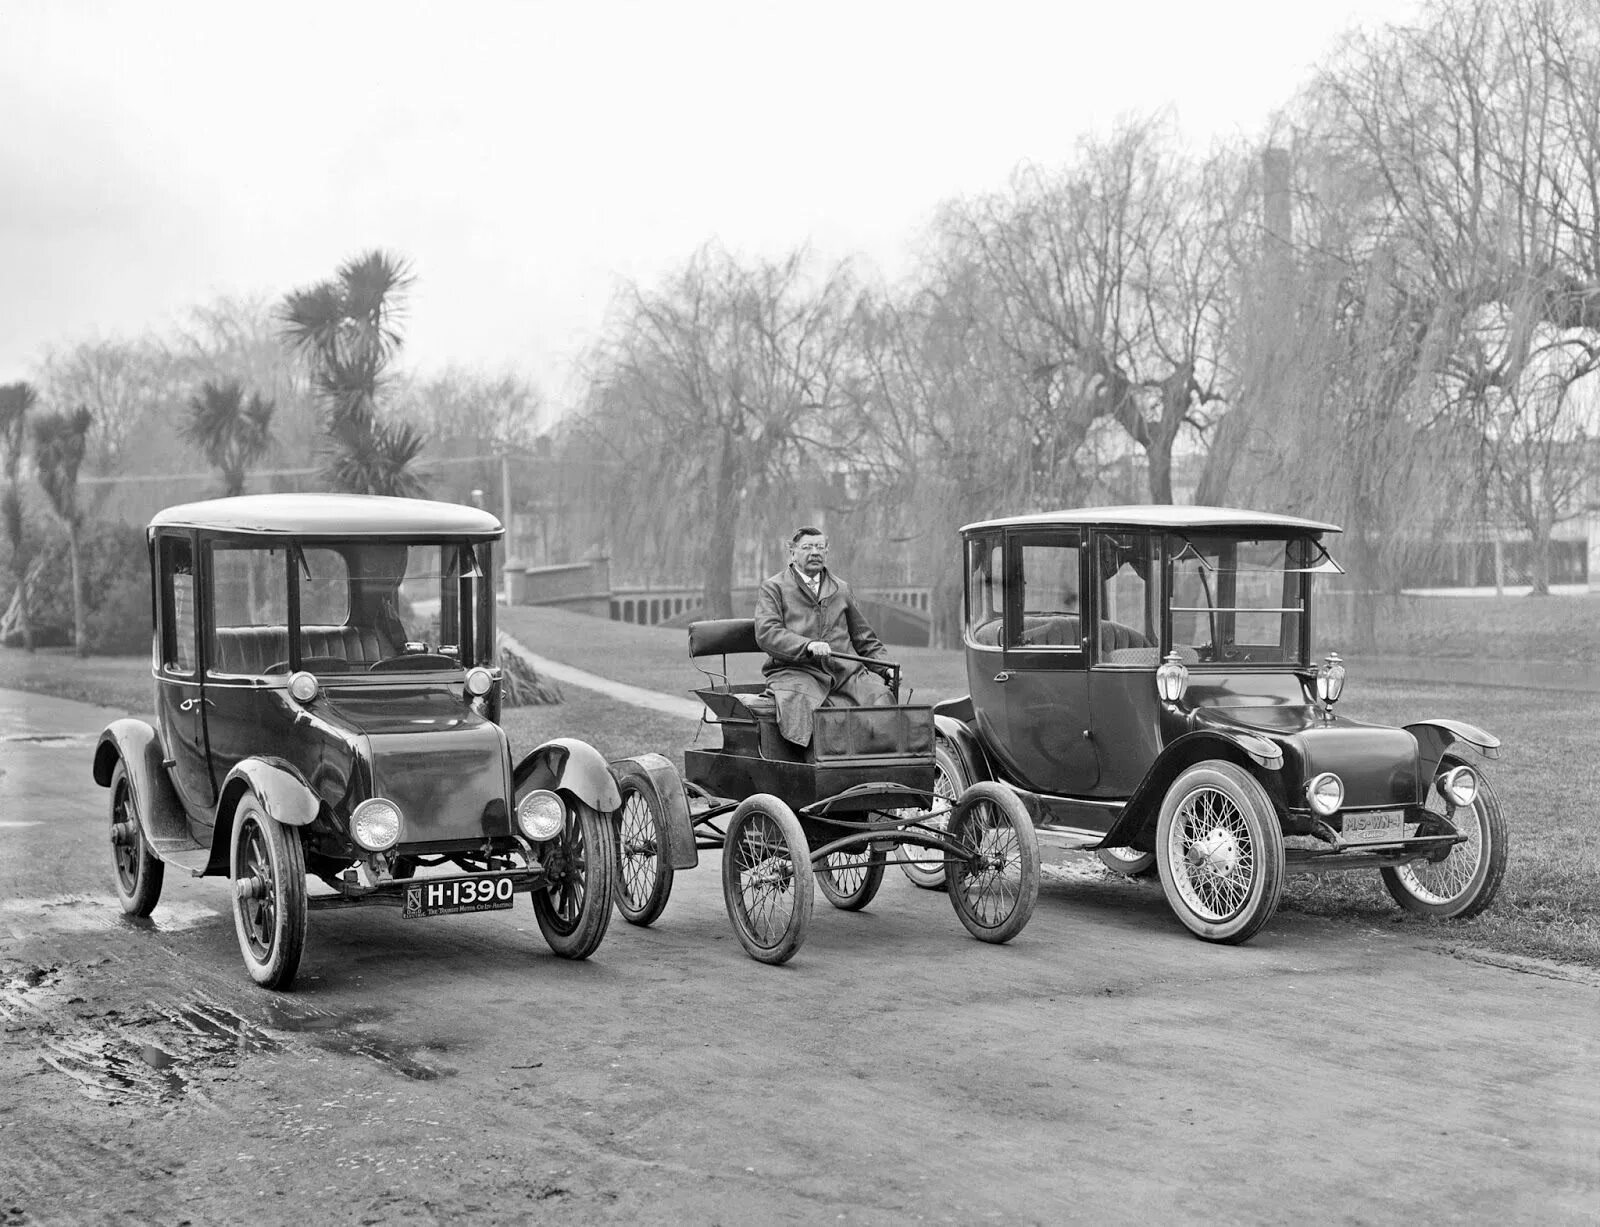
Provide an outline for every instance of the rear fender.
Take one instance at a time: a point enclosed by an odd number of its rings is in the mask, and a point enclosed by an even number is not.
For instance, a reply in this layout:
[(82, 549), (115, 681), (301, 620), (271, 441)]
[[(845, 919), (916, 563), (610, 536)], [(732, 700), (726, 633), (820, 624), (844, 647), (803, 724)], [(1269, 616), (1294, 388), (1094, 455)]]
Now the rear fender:
[(518, 763), (513, 772), (513, 790), (516, 800), (532, 789), (541, 788), (568, 793), (591, 808), (610, 816), (621, 807), (621, 798), (605, 758), (593, 747), (578, 739), (558, 738), (539, 745)]
[(1168, 745), (1147, 773), (1097, 848), (1131, 847), (1151, 852), (1162, 801), (1178, 775), (1196, 762), (1217, 758), (1240, 766), (1267, 785), (1268, 796), (1281, 797), (1283, 789), (1268, 782), (1281, 769), (1284, 760), (1281, 749), (1272, 741), (1251, 733), (1231, 730), (1202, 729), (1181, 736)]
[(147, 839), (186, 833), (187, 819), (163, 762), (164, 754), (158, 733), (151, 725), (138, 719), (122, 718), (111, 723), (101, 734), (94, 754), (93, 779), (103, 787), (110, 787), (118, 761), (124, 765), (138, 816)]
[(952, 716), (941, 714), (936, 708), (934, 718), (937, 735), (947, 742), (964, 770), (969, 784), (996, 778), (978, 734), (972, 726)]
[(288, 826), (303, 827), (311, 824), (320, 812), (321, 800), (295, 767), (284, 760), (267, 758), (245, 758), (235, 765), (223, 783), (216, 811), (210, 854), (205, 875), (220, 874), (229, 872), (231, 833), (239, 803), (246, 793), (254, 793), (268, 818)]
[(1498, 738), (1472, 725), (1449, 719), (1428, 719), (1403, 726), (1417, 740), (1419, 755), (1419, 779), (1426, 781), (1436, 772), (1440, 759), (1451, 744), (1459, 740), (1474, 746), (1484, 757), (1492, 760), (1499, 757), (1501, 743)]
[(666, 827), (666, 864), (674, 870), (693, 868), (698, 865), (698, 853), (694, 830), (681, 778), (671, 762), (662, 755), (651, 753), (613, 763), (610, 768), (615, 773), (632, 766), (647, 776), (660, 800)]

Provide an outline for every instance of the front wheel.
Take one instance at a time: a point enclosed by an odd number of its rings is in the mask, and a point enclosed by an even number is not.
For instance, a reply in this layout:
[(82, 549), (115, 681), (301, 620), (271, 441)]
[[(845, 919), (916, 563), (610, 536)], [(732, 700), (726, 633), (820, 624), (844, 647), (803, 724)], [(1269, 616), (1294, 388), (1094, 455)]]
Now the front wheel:
[(957, 915), (970, 933), (981, 941), (998, 944), (1011, 940), (1029, 922), (1038, 898), (1041, 872), (1037, 833), (1023, 803), (1009, 787), (993, 782), (981, 782), (966, 789), (952, 810), (948, 826), (949, 838), (962, 849), (962, 854), (953, 856), (948, 866), (946, 888)]
[(866, 907), (878, 893), (884, 877), (887, 856), (882, 852), (862, 850), (858, 851), (840, 851), (829, 854), (815, 868), (816, 883), (830, 903), (840, 911), (858, 911)]
[(124, 913), (136, 917), (148, 917), (158, 902), (164, 881), (164, 864), (152, 851), (144, 835), (136, 804), (124, 764), (119, 761), (113, 775), (110, 792), (111, 841), (118, 899)]
[(1163, 801), (1157, 826), (1157, 865), (1167, 902), (1183, 924), (1199, 937), (1212, 942), (1238, 944), (1248, 940), (1270, 920), (1280, 902), (1285, 874), (1283, 838), (1277, 815), (1262, 786), (1242, 768), (1225, 761), (1211, 759), (1186, 769), (1174, 782)]
[[(959, 758), (949, 743), (942, 737), (937, 739), (935, 749), (934, 808), (936, 815), (923, 820), (925, 825), (942, 830), (948, 825), (950, 808), (971, 783)], [(933, 859), (942, 855), (939, 850), (916, 844), (902, 844), (896, 847), (896, 857), (903, 873), (917, 887), (930, 890), (943, 889), (946, 881), (946, 864)], [(908, 820), (916, 820), (928, 811), (914, 810), (901, 810), (898, 815)]]
[(235, 927), (244, 962), (254, 980), (265, 987), (280, 990), (291, 987), (303, 952), (307, 921), (307, 893), (303, 846), (297, 829), (283, 825), (267, 816), (257, 796), (248, 792), (241, 800), (235, 815), (231, 840), (230, 869)]
[[(1486, 908), (1496, 895), (1505, 870), (1508, 834), (1497, 798), (1480, 772), (1478, 794), (1470, 807), (1452, 807), (1434, 784), (1430, 789), (1426, 807), (1448, 818), (1468, 839), (1454, 846), (1442, 861), (1420, 860), (1395, 868), (1385, 868), (1380, 871), (1386, 890), (1404, 910), (1420, 915), (1458, 919), (1471, 917)], [(1440, 761), (1440, 771), (1467, 764), (1457, 756), (1447, 755)]]
[(778, 797), (758, 793), (741, 802), (728, 822), (722, 857), (722, 881), (726, 909), (741, 944), (752, 959), (773, 965), (788, 962), (803, 944), (814, 904), (813, 877), (805, 834), (792, 810)]
[(616, 874), (616, 835), (610, 819), (577, 800), (567, 799), (567, 814), (561, 831), (552, 839), (536, 846), (547, 875), (546, 884), (534, 887), (531, 897), (537, 924), (553, 952), (566, 959), (587, 959), (599, 946), (609, 925)]
[(620, 814), (616, 905), (625, 920), (633, 925), (648, 926), (659, 918), (667, 903), (673, 887), (674, 873), (664, 854), (668, 839), (663, 803), (649, 774), (632, 763), (616, 772), (617, 786), (622, 799)]

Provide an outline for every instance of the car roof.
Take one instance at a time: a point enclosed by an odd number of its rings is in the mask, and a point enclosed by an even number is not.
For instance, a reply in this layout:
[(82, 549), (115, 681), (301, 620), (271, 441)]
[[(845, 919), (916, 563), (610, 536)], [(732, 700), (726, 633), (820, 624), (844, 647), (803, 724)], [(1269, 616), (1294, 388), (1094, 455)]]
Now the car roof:
[(964, 525), (961, 531), (967, 533), (985, 529), (1012, 527), (1088, 526), (1120, 528), (1183, 529), (1290, 529), (1316, 533), (1342, 531), (1339, 525), (1275, 513), (1219, 507), (1157, 504), (1143, 504), (1066, 509), (991, 519)]
[(384, 496), (335, 493), (281, 493), (236, 496), (176, 505), (159, 511), (150, 522), (149, 529), (180, 527), (217, 531), (292, 536), (354, 537), (499, 537), (503, 531), (499, 519), (482, 509), (447, 502)]

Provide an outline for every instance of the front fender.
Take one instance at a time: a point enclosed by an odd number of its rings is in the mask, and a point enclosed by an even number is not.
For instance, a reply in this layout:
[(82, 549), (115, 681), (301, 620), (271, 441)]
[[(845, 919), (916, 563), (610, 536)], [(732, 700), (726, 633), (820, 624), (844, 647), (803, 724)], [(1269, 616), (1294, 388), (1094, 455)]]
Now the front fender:
[(1183, 735), (1169, 744), (1148, 771), (1106, 835), (1096, 848), (1135, 847), (1145, 851), (1153, 850), (1154, 831), (1162, 802), (1170, 786), (1181, 772), (1198, 762), (1209, 759), (1220, 759), (1234, 763), (1259, 776), (1263, 772), (1277, 772), (1284, 763), (1282, 749), (1266, 738), (1244, 731), (1206, 728)]
[(1498, 759), (1501, 743), (1498, 738), (1470, 724), (1449, 719), (1432, 718), (1403, 726), (1417, 740), (1419, 756), (1419, 777), (1425, 780), (1434, 773), (1443, 754), (1453, 742), (1460, 740), (1472, 745), (1488, 759)]
[(119, 760), (124, 766), (136, 810), (148, 841), (187, 834), (187, 818), (163, 762), (164, 754), (157, 731), (145, 721), (123, 717), (111, 723), (100, 735), (93, 760), (93, 778), (100, 786), (109, 787)]
[(937, 735), (948, 743), (966, 774), (969, 784), (994, 779), (995, 776), (978, 735), (970, 724), (949, 715), (941, 714), (936, 707), (934, 719)]
[(253, 792), (267, 817), (288, 826), (307, 826), (317, 817), (322, 801), (294, 765), (281, 759), (252, 757), (240, 760), (228, 774), (221, 789), (215, 814), (209, 859), (204, 874), (209, 875), (229, 873), (231, 833), (240, 799), (248, 792)]
[(585, 804), (604, 814), (612, 814), (621, 807), (621, 798), (606, 760), (596, 749), (579, 739), (558, 738), (540, 744), (518, 763), (513, 772), (513, 792), (516, 799), (535, 788), (569, 792)]
[(610, 765), (614, 778), (631, 767), (646, 776), (660, 801), (662, 817), (666, 827), (666, 846), (662, 849), (666, 865), (674, 870), (693, 868), (698, 865), (698, 852), (694, 830), (681, 777), (670, 761), (660, 754), (651, 753), (615, 762)]

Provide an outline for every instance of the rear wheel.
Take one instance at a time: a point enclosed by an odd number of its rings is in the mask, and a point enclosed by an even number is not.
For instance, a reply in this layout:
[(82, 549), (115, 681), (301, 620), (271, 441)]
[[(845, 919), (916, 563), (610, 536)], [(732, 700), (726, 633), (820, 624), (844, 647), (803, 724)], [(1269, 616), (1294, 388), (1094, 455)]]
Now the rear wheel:
[(803, 944), (815, 901), (807, 840), (797, 818), (782, 800), (767, 794), (757, 794), (740, 803), (728, 823), (722, 858), (723, 894), (729, 918), (744, 949), (753, 959), (775, 965), (787, 962)]
[(675, 873), (667, 862), (665, 854), (667, 835), (662, 802), (650, 775), (632, 764), (617, 771), (617, 783), (621, 799), (617, 888), (615, 894), (617, 908), (627, 922), (642, 926), (650, 925), (660, 916), (670, 897)]
[(1040, 861), (1037, 833), (1021, 800), (1005, 785), (984, 781), (966, 789), (950, 814), (948, 836), (963, 849), (964, 856), (953, 857), (948, 867), (946, 889), (957, 914), (970, 934), (990, 944), (1010, 941), (1027, 923), (1036, 905), (1040, 884)]
[[(937, 816), (925, 819), (925, 825), (942, 830), (948, 825), (950, 808), (971, 782), (955, 751), (944, 738), (938, 738), (935, 749), (935, 773), (933, 789)], [(913, 884), (923, 889), (936, 890), (945, 887), (946, 869), (940, 850), (913, 844), (901, 844), (896, 849), (896, 857), (902, 871)], [(898, 815), (910, 821), (927, 812), (918, 810), (901, 810)]]
[[(1396, 868), (1380, 870), (1386, 889), (1403, 909), (1418, 915), (1460, 919), (1474, 916), (1492, 902), (1504, 874), (1508, 835), (1498, 800), (1482, 773), (1478, 773), (1479, 790), (1471, 807), (1452, 807), (1441, 794), (1436, 784), (1430, 787), (1427, 808), (1448, 818), (1468, 839), (1454, 846), (1442, 861), (1421, 860)], [(1451, 754), (1441, 758), (1440, 770), (1466, 765), (1464, 760)]]
[(158, 902), (164, 881), (164, 864), (151, 850), (145, 837), (125, 765), (119, 761), (113, 775), (110, 792), (110, 836), (119, 902), (125, 914), (137, 917), (148, 917)]
[(858, 851), (841, 851), (828, 854), (815, 868), (816, 884), (835, 908), (846, 911), (857, 911), (867, 906), (879, 891), (883, 880), (887, 860), (886, 853), (862, 849)]
[(1155, 865), (1155, 854), (1128, 847), (1098, 849), (1095, 854), (1102, 864), (1120, 876), (1130, 878), (1147, 877)]
[(295, 977), (304, 947), (307, 922), (307, 893), (303, 846), (297, 829), (281, 824), (266, 815), (258, 797), (248, 792), (241, 800), (235, 814), (231, 840), (230, 871), (236, 932), (245, 964), (255, 982), (271, 989), (289, 989)]
[(537, 923), (552, 951), (563, 958), (586, 959), (599, 947), (609, 924), (616, 871), (616, 834), (609, 819), (583, 803), (568, 798), (566, 820), (555, 838), (535, 846), (549, 879), (543, 886), (533, 888), (531, 899)]
[(1169, 906), (1187, 928), (1206, 941), (1235, 944), (1248, 940), (1270, 920), (1280, 901), (1285, 873), (1282, 831), (1275, 810), (1261, 785), (1242, 768), (1221, 760), (1209, 760), (1186, 769), (1173, 784), (1162, 803), (1157, 830), (1157, 865)]

